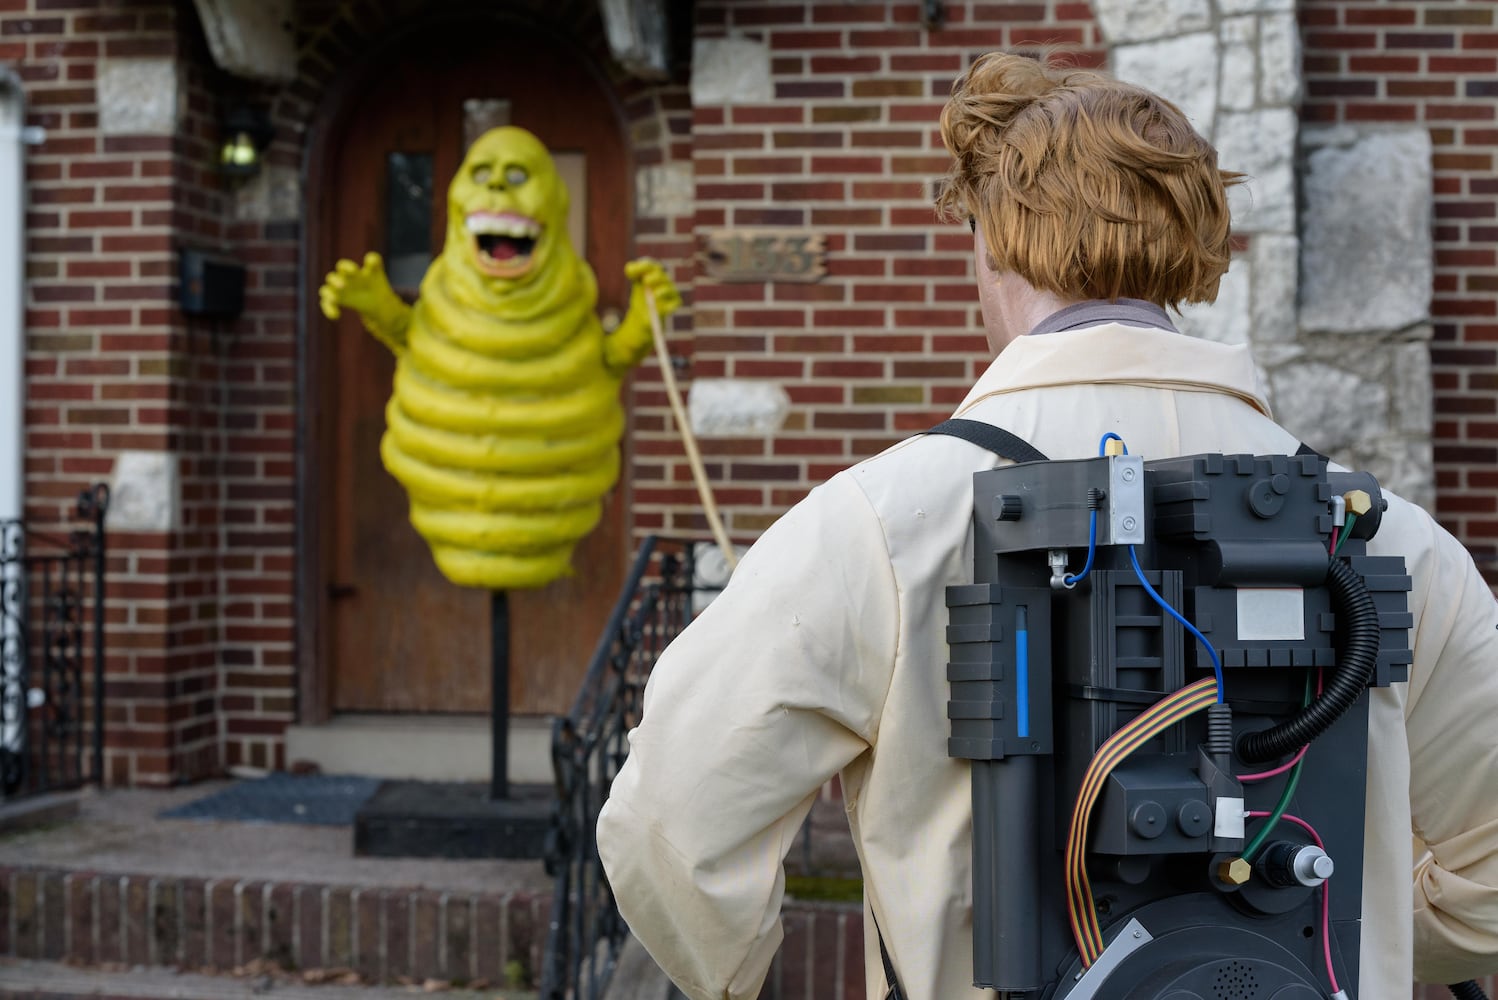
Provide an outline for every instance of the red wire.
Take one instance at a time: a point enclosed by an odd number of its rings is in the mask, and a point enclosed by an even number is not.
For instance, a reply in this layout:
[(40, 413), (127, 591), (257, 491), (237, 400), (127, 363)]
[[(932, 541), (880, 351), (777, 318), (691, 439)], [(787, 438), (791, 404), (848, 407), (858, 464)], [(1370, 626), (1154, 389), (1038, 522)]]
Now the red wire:
[[(1340, 992), (1333, 966), (1329, 928), (1329, 879), (1321, 884), (1321, 927), (1323, 947), (1323, 955), (1328, 979), (1333, 993)], [(1315, 829), (1306, 821), (1289, 813), (1281, 815), (1281, 820), (1292, 822), (1306, 831), (1318, 847), (1325, 851), (1324, 843)], [(1262, 811), (1252, 811), (1247, 814), (1251, 818), (1266, 818), (1270, 813)]]
[[(1289, 770), (1301, 761), (1308, 749), (1308, 743), (1288, 762), (1272, 770), (1248, 775), (1238, 775), (1237, 779), (1241, 782), (1254, 782), (1274, 777)], [(1318, 667), (1316, 693), (1318, 698), (1322, 692), (1323, 676), (1324, 670)]]
[(1268, 771), (1252, 774), (1235, 776), (1241, 782), (1252, 782), (1264, 780), (1274, 777), (1291, 769), (1300, 762), (1308, 750), (1309, 744), (1301, 748), (1297, 754), (1288, 762), (1274, 769)]

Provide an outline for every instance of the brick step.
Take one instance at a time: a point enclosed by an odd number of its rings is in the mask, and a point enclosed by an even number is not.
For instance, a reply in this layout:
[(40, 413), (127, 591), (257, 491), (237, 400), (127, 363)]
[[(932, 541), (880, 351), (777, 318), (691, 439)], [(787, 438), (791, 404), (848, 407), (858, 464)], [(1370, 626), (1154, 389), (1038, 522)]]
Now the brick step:
[[(527, 890), (491, 893), (178, 876), (67, 871), (44, 867), (0, 866), (0, 956), (46, 963), (223, 973), (262, 963), (290, 972), (347, 970), (369, 985), (431, 980), (458, 985), (480, 981), (508, 998), (534, 987), (540, 976), (551, 900), (549, 894)], [(857, 904), (787, 901), (783, 910), (785, 938), (762, 992), (763, 1000), (862, 1000), (864, 989), (862, 910)], [(0, 967), (0, 988), (15, 969), (26, 967), (24, 962)], [(317, 997), (332, 997), (325, 986), (315, 986)], [(235, 981), (217, 981), (222, 989), (236, 989)], [(110, 992), (106, 996), (155, 995)]]
[(228, 971), (260, 959), (290, 971), (349, 969), (369, 983), (390, 983), (402, 978), (464, 982), (480, 980), (505, 988), (526, 988), (539, 977), (550, 900), (528, 890), (497, 894), (154, 875), (109, 874), (29, 868), (0, 868), (0, 955), (81, 963)]
[[(0, 959), (0, 997), (22, 1000), (200, 1000), (252, 1000), (270, 995), (279, 1000), (403, 1000), (424, 992), (422, 986), (385, 987), (349, 986), (331, 984), (307, 985), (283, 978), (264, 975), (229, 976), (182, 973), (158, 968), (108, 969), (79, 968), (61, 963), (19, 959)], [(424, 994), (446, 1000), (536, 1000), (537, 993), (510, 990), (445, 989)]]

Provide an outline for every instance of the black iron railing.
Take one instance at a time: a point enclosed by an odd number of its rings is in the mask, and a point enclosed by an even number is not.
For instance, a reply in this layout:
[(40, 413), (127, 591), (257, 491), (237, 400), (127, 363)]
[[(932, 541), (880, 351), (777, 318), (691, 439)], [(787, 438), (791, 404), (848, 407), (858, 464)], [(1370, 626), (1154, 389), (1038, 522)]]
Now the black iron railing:
[(103, 775), (103, 703), (105, 556), (104, 518), (108, 503), (108, 488), (101, 484), (81, 493), (76, 508), (77, 517), (88, 524), (62, 536), (35, 531), (16, 519), (0, 521), (0, 802), (100, 781)]
[(650, 536), (644, 541), (589, 668), (582, 688), (568, 715), (553, 721), (552, 755), (557, 797), (546, 869), (556, 879), (540, 996), (545, 1000), (599, 1000), (607, 988), (628, 934), (600, 865), (594, 833), (600, 809), (627, 754), (626, 733), (639, 722), (644, 685), (661, 651), (688, 624), (693, 612), (693, 592), (708, 589), (695, 576), (693, 544)]

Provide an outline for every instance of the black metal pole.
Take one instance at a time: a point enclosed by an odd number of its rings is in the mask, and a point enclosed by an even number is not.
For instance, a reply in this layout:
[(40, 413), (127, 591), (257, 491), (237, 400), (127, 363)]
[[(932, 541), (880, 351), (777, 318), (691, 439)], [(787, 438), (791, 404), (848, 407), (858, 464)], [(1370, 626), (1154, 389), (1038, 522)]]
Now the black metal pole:
[(509, 671), (509, 614), (507, 592), (502, 590), (491, 591), (491, 800), (508, 799), (508, 759)]
[(94, 562), (93, 680), (93, 780), (102, 788), (105, 782), (103, 758), (104, 726), (104, 655), (106, 551), (105, 518), (108, 502), (108, 491), (100, 491), (94, 510), (95, 531)]

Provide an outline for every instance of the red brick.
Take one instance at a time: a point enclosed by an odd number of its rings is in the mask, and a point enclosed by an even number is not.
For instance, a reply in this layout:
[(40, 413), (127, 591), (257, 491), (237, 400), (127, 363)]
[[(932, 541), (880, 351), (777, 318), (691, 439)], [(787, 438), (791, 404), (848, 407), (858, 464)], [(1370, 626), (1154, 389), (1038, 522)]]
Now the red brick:
[(476, 953), (488, 944), (474, 940), (473, 912), (469, 897), (459, 894), (451, 894), (444, 899), (444, 977), (456, 981), (470, 980), (474, 975)]
[(881, 71), (883, 60), (878, 54), (861, 55), (813, 56), (810, 60), (811, 72), (844, 75), (875, 73)]
[(853, 49), (882, 49), (913, 48), (921, 45), (922, 37), (920, 31), (891, 29), (892, 30), (852, 30), (849, 36), (849, 47)]
[(1412, 25), (1417, 21), (1414, 9), (1397, 7), (1384, 7), (1343, 7), (1344, 22), (1349, 25)]
[(66, 261), (67, 274), (71, 278), (107, 278), (130, 277), (133, 270), (132, 261), (115, 259), (111, 260), (82, 259)]
[(1379, 35), (1373, 32), (1327, 31), (1314, 30), (1306, 33), (1305, 42), (1308, 49), (1323, 50), (1338, 50), (1349, 51), (1359, 49), (1374, 49), (1379, 47)]
[(810, 170), (813, 175), (870, 173), (879, 174), (886, 172), (884, 157), (865, 155), (861, 156), (812, 156)]
[(438, 897), (433, 893), (419, 892), (413, 894), (411, 912), (411, 932), (412, 964), (410, 974), (416, 978), (441, 978), (443, 974), (440, 961), (439, 914)]
[(477, 900), (474, 931), (474, 939), (481, 946), (477, 948), (476, 978), (498, 985), (502, 981), (503, 965), (500, 959), (501, 946), (500, 929), (500, 903), (492, 897), (480, 896)]
[(1427, 70), (1432, 73), (1453, 73), (1492, 74), (1498, 71), (1498, 56), (1457, 56), (1430, 54), (1426, 56)]
[(801, 106), (757, 105), (747, 105), (743, 106), (734, 106), (731, 110), (734, 125), (779, 124), (800, 124), (804, 119), (804, 110)]
[(765, 185), (753, 183), (699, 183), (696, 189), (698, 198), (702, 200), (756, 200), (764, 198)]
[(99, 875), (95, 898), (97, 910), (98, 937), (97, 960), (101, 962), (122, 962), (127, 960), (121, 946), (125, 944), (121, 931), (125, 918), (122, 905), (123, 890), (125, 879), (116, 875)]
[(1435, 79), (1421, 79), (1419, 80), (1389, 80), (1385, 82), (1386, 91), (1390, 97), (1456, 97), (1456, 81)]
[(84, 284), (50, 285), (31, 283), (30, 292), (32, 300), (40, 303), (63, 302), (92, 302), (96, 295), (93, 287)]
[(732, 159), (732, 173), (736, 175), (789, 173), (800, 173), (804, 168), (804, 161), (801, 157), (789, 156), (739, 156)]
[(121, 135), (104, 137), (103, 148), (106, 153), (171, 153), (173, 138), (164, 136)]
[[(331, 968), (350, 968), (355, 962), (354, 910), (351, 889), (339, 887), (326, 890), (324, 901), (327, 938), (324, 944), (327, 963)], [(236, 728), (253, 723), (259, 724), (259, 720), (230, 720), (231, 727)]]
[(779, 29), (771, 33), (771, 46), (774, 51), (800, 49), (840, 49), (844, 46), (842, 33), (838, 31), (798, 31)]
[[(883, 376), (885, 372), (884, 362), (879, 360), (848, 360), (818, 360), (812, 364), (812, 376), (816, 378), (878, 378)], [(843, 396), (840, 387), (834, 401), (843, 402)]]
[(1455, 48), (1455, 35), (1445, 32), (1399, 32), (1389, 31), (1384, 34), (1384, 46), (1391, 49), (1418, 49), (1424, 51)]
[(326, 963), (322, 934), (323, 916), (323, 887), (314, 885), (300, 885), (295, 890), (295, 925), (297, 929), (294, 944), (298, 967), (325, 967)]
[[(1360, 74), (1404, 73), (1409, 74), (1421, 72), (1421, 57), (1416, 55), (1405, 56), (1401, 55), (1379, 54), (1375, 55), (1350, 55), (1347, 68), (1351, 73)], [(1338, 72), (1335, 66), (1331, 72)]]
[(354, 951), (351, 967), (369, 981), (381, 982), (389, 972), (382, 958), (381, 941), (382, 928), (381, 924), (386, 892), (377, 888), (367, 888), (354, 891), (351, 905), (355, 916), (356, 932), (353, 939)]
[(94, 922), (98, 877), (90, 872), (71, 872), (66, 875), (64, 890), (67, 903), (67, 939), (66, 958), (88, 964), (98, 961), (94, 939)]

